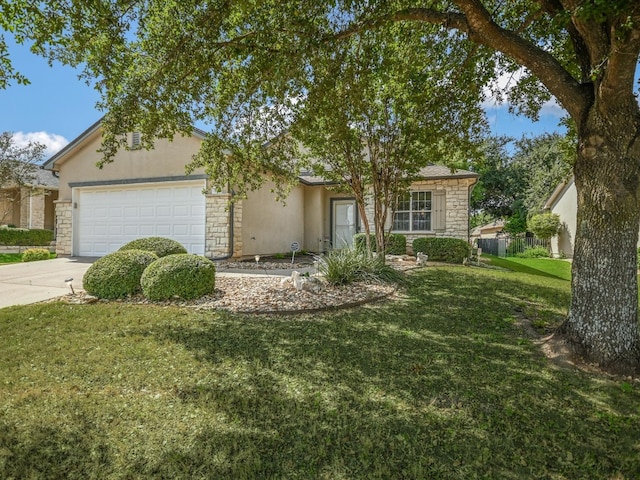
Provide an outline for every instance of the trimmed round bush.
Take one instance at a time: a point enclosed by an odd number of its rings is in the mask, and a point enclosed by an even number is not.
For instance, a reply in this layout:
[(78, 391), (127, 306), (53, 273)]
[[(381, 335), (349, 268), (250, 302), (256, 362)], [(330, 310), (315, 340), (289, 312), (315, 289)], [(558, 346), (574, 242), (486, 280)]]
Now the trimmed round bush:
[(169, 238), (159, 237), (147, 237), (134, 240), (126, 244), (119, 249), (121, 251), (136, 249), (150, 251), (154, 253), (159, 257), (163, 257), (174, 254), (186, 254), (188, 250), (178, 242)]
[(143, 250), (127, 250), (114, 252), (99, 259), (90, 266), (83, 278), (83, 288), (90, 294), (99, 298), (110, 299), (122, 298), (137, 293), (141, 291), (140, 279), (143, 273), (148, 266), (159, 258), (155, 253)]
[(415, 239), (412, 244), (414, 254), (421, 252), (427, 254), (430, 261), (440, 261), (450, 263), (463, 263), (464, 259), (470, 257), (471, 253), (470, 245), (465, 241), (460, 239), (443, 237), (421, 237)]
[(51, 256), (49, 250), (44, 248), (33, 248), (25, 250), (22, 254), (22, 262), (27, 262), (44, 260), (48, 260)]
[(148, 299), (156, 301), (178, 297), (186, 300), (198, 298), (213, 292), (215, 285), (215, 264), (204, 257), (191, 254), (174, 254), (160, 258), (147, 267), (142, 276), (141, 283), (143, 293)]

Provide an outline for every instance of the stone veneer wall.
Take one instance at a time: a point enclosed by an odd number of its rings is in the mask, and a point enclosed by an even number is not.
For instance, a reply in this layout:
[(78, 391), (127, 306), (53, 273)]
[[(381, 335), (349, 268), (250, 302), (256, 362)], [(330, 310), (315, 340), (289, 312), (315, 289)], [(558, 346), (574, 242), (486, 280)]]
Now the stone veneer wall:
[(56, 216), (56, 254), (61, 255), (72, 255), (72, 202), (59, 200), (54, 202), (55, 204)]
[[(437, 179), (417, 181), (412, 184), (412, 190), (445, 191), (445, 229), (442, 231), (434, 231), (422, 233), (409, 233), (399, 232), (407, 236), (407, 246), (410, 249), (414, 239), (421, 237), (449, 237), (462, 239), (466, 241), (469, 241), (469, 187), (475, 183), (475, 179), (466, 178), (456, 179), (444, 179)], [(373, 211), (373, 205), (368, 201), (366, 208), (366, 212), (370, 222), (370, 227), (373, 234), (373, 220), (374, 216)], [(387, 222), (390, 226), (391, 219), (390, 217)]]
[[(205, 256), (212, 258), (227, 256), (230, 252), (229, 239), (229, 201), (230, 197), (229, 194), (208, 194), (206, 197), (206, 203)], [(237, 258), (242, 257), (242, 201), (238, 201), (233, 205), (234, 223), (233, 227), (234, 231), (232, 257)]]
[(45, 195), (43, 190), (35, 190), (28, 187), (20, 187), (20, 228), (40, 229), (44, 229), (45, 225)]

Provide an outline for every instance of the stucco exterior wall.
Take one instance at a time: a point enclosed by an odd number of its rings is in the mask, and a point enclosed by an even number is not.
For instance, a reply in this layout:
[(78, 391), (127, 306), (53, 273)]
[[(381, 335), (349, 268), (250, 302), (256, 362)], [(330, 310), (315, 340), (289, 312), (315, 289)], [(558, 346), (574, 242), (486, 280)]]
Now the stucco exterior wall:
[(241, 230), (242, 248), (242, 256), (261, 255), (289, 252), (292, 241), (298, 242), (302, 247), (304, 240), (304, 228), (305, 224), (304, 211), (304, 186), (298, 186), (294, 188), (286, 199), (284, 204), (275, 200), (275, 196), (271, 189), (274, 185), (268, 181), (261, 189), (249, 193), (248, 198), (242, 201), (242, 226)]
[(16, 188), (4, 189), (0, 194), (0, 225), (7, 224), (18, 226), (20, 226), (20, 190)]
[[(185, 176), (185, 167), (191, 160), (192, 155), (197, 152), (202, 141), (195, 137), (187, 137), (175, 136), (173, 143), (166, 140), (157, 140), (155, 149), (149, 151), (142, 149), (127, 151), (123, 150), (117, 153), (113, 162), (106, 165), (100, 170), (96, 165), (103, 156), (97, 151), (100, 147), (101, 137), (99, 128), (81, 144), (77, 146), (72, 154), (57, 161), (55, 167), (60, 173), (59, 200), (71, 201), (71, 184), (85, 182), (101, 182), (123, 180), (175, 177)], [(204, 173), (199, 170), (193, 173), (198, 174)]]
[(325, 231), (323, 226), (325, 221), (324, 198), (326, 192), (323, 186), (304, 186), (304, 238), (303, 249), (313, 252), (318, 253), (325, 251)]
[(551, 239), (551, 248), (554, 256), (565, 256), (569, 258), (573, 257), (573, 248), (577, 224), (577, 193), (575, 184), (572, 180), (559, 196), (551, 209), (551, 213), (558, 214), (561, 220), (561, 228), (559, 234)]

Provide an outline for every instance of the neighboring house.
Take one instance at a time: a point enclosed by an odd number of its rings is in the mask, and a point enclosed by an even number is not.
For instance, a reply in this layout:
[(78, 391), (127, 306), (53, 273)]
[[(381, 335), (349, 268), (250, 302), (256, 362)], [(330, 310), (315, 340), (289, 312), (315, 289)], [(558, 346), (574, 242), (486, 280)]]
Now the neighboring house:
[(471, 232), (470, 236), (472, 241), (479, 238), (486, 239), (496, 238), (500, 236), (504, 233), (503, 230), (506, 222), (502, 219), (498, 219), (491, 222), (481, 226), (475, 227)]
[[(113, 162), (99, 169), (95, 166), (102, 156), (97, 152), (101, 142), (100, 121), (92, 126), (46, 162), (45, 166), (60, 175), (60, 196), (56, 203), (57, 221), (57, 254), (80, 256), (101, 256), (116, 250), (126, 242), (140, 237), (163, 236), (178, 240), (191, 252), (213, 258), (264, 255), (289, 251), (293, 242), (297, 242), (302, 250), (318, 252), (350, 244), (355, 233), (361, 228), (354, 198), (333, 192), (322, 178), (304, 174), (283, 205), (275, 200), (269, 183), (228, 207), (230, 192), (215, 192), (207, 184), (207, 177), (202, 170), (186, 176), (183, 169), (198, 150), (205, 133), (196, 129), (191, 137), (176, 136), (175, 141), (158, 140), (153, 150), (138, 149), (118, 152)], [(408, 235), (408, 243), (418, 236), (446, 236), (468, 240), (469, 194), (478, 177), (476, 173), (465, 171), (452, 172), (446, 166), (427, 166), (421, 173), (423, 178), (412, 185), (411, 193), (402, 201), (394, 219), (394, 231)], [(139, 137), (131, 133), (129, 142), (139, 141)]]
[(569, 258), (573, 258), (573, 251), (577, 222), (577, 193), (573, 176), (570, 179), (559, 184), (544, 205), (544, 209), (559, 215), (561, 223), (559, 234), (551, 239), (551, 247), (553, 255), (557, 257), (562, 256)]
[(13, 225), (20, 228), (53, 230), (55, 226), (55, 210), (54, 203), (58, 197), (58, 188), (59, 182), (57, 176), (51, 171), (39, 168), (34, 171), (34, 178), (27, 185), (10, 185), (0, 189), (0, 225)]

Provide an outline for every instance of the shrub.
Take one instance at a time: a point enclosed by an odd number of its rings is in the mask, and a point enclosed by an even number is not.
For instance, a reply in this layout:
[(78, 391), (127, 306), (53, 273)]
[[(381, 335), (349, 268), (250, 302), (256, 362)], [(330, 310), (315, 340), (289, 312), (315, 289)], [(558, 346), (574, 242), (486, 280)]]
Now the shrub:
[(451, 263), (463, 263), (464, 259), (470, 257), (471, 253), (470, 245), (464, 240), (453, 238), (445, 238), (421, 237), (414, 240), (412, 244), (414, 254), (421, 252), (427, 254), (430, 261), (441, 261)]
[(560, 227), (560, 217), (558, 214), (546, 213), (545, 213), (532, 216), (527, 223), (528, 229), (541, 239), (548, 239), (556, 235)]
[(144, 272), (141, 279), (142, 290), (145, 296), (151, 300), (163, 300), (178, 297), (184, 299), (194, 299), (213, 292), (215, 285), (215, 264), (203, 256), (188, 254), (173, 254), (161, 258), (151, 264)]
[(54, 233), (50, 230), (38, 229), (26, 230), (28, 229), (6, 228), (0, 228), (0, 245), (13, 246), (48, 246), (54, 238)]
[(372, 256), (362, 249), (356, 248), (344, 248), (346, 249), (332, 251), (319, 265), (319, 271), (329, 283), (336, 285), (340, 285), (358, 281), (381, 282), (385, 282), (389, 283), (401, 281), (403, 277), (402, 273), (385, 264), (384, 260), (376, 256)]
[(25, 250), (22, 254), (22, 262), (27, 262), (43, 260), (48, 260), (51, 256), (49, 250), (42, 248), (32, 248)]
[(146, 267), (159, 258), (155, 253), (143, 250), (128, 250), (114, 252), (99, 259), (90, 266), (83, 278), (83, 286), (88, 293), (99, 298), (111, 299), (120, 298), (137, 293), (141, 291), (140, 279)]
[(546, 247), (540, 246), (532, 247), (527, 248), (522, 252), (515, 255), (516, 257), (523, 258), (546, 258), (550, 257), (549, 251)]
[(178, 242), (169, 238), (159, 237), (147, 237), (134, 240), (126, 244), (118, 250), (123, 251), (134, 249), (149, 251), (153, 252), (159, 257), (163, 257), (174, 254), (186, 254), (187, 250)]
[[(392, 233), (387, 235), (386, 236), (386, 251), (385, 253), (393, 255), (405, 255), (407, 250), (406, 245), (406, 235)], [(364, 250), (366, 247), (366, 233), (359, 233), (354, 236), (354, 246), (358, 249)], [(375, 234), (370, 234), (370, 242), (373, 253), (377, 250)]]
[(637, 266), (639, 270), (640, 268), (640, 248), (638, 248), (637, 253)]

